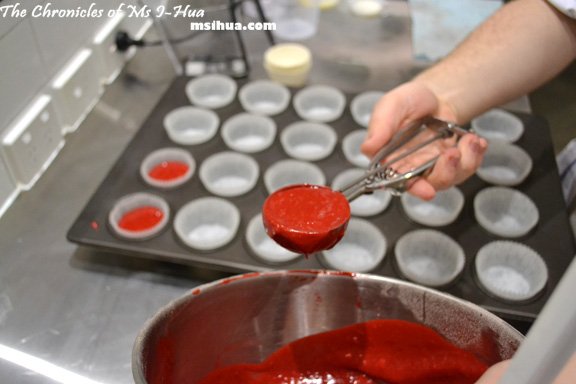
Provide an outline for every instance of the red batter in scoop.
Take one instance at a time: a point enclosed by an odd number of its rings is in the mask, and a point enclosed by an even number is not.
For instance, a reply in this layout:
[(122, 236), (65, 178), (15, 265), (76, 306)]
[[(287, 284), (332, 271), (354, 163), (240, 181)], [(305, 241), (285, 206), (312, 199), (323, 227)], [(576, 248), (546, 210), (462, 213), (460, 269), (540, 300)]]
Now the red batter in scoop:
[(378, 383), (378, 379), (393, 384), (472, 384), (485, 372), (488, 367), (471, 354), (447, 342), (438, 333), (427, 327), (402, 320), (374, 320), (299, 339), (281, 348), (261, 364), (239, 364), (218, 369), (199, 382), (202, 384), (220, 384), (224, 383), (245, 384), (303, 384), (307, 383), (324, 384), (367, 384)]
[(300, 184), (282, 188), (271, 194), (264, 203), (263, 212), (263, 221), (268, 235), (280, 245), (294, 252), (306, 254), (306, 255), (332, 248), (343, 236), (350, 218), (350, 206), (344, 195), (328, 187), (305, 184)]
[(167, 181), (172, 180), (179, 178), (183, 176), (187, 173), (189, 169), (188, 165), (182, 162), (172, 161), (164, 161), (156, 166), (149, 172), (149, 176), (154, 179), (159, 180)]
[(152, 206), (143, 206), (128, 212), (124, 214), (118, 223), (118, 226), (123, 229), (129, 231), (142, 231), (150, 229), (156, 226), (162, 219), (164, 214), (160, 209)]

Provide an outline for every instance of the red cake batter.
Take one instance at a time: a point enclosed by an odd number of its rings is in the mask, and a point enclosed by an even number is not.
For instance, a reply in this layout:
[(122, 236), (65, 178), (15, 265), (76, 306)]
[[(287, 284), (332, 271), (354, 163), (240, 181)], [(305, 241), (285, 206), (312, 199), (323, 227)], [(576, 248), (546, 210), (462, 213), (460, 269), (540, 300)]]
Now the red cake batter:
[(172, 180), (179, 178), (183, 176), (188, 172), (189, 168), (187, 164), (181, 162), (173, 161), (164, 161), (156, 166), (149, 172), (149, 176), (154, 179), (159, 180), (167, 181)]
[(306, 254), (306, 255), (332, 248), (343, 236), (350, 218), (350, 206), (344, 195), (328, 187), (305, 184), (300, 184), (282, 188), (270, 195), (264, 203), (263, 212), (263, 221), (268, 235), (280, 245), (294, 252)]
[(261, 364), (239, 364), (218, 369), (199, 382), (202, 384), (220, 384), (224, 383), (245, 384), (368, 384), (377, 383), (381, 380), (391, 384), (472, 384), (485, 372), (488, 367), (471, 354), (447, 342), (438, 333), (427, 327), (402, 320), (374, 320), (299, 339), (281, 348)]
[(128, 231), (142, 231), (150, 229), (157, 225), (162, 220), (164, 213), (159, 209), (152, 206), (144, 206), (133, 210), (123, 215), (118, 224), (119, 227)]

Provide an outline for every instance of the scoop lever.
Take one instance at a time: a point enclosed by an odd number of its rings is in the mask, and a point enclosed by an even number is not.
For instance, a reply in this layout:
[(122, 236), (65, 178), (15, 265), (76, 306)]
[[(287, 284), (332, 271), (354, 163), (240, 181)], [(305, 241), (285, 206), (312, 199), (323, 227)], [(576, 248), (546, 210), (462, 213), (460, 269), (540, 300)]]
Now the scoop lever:
[[(370, 193), (378, 189), (386, 188), (394, 195), (399, 195), (406, 190), (406, 184), (410, 179), (421, 176), (431, 169), (438, 159), (439, 155), (412, 169), (407, 172), (400, 174), (393, 169), (392, 165), (398, 161), (431, 144), (437, 140), (451, 138), (456, 135), (458, 139), (470, 131), (460, 127), (454, 123), (438, 119), (431, 116), (427, 116), (413, 122), (394, 136), (387, 145), (380, 149), (373, 158), (365, 174), (342, 188), (340, 192), (344, 194), (348, 201), (352, 201), (363, 194)], [(435, 134), (430, 138), (389, 159), (392, 154), (410, 142), (427, 129)]]

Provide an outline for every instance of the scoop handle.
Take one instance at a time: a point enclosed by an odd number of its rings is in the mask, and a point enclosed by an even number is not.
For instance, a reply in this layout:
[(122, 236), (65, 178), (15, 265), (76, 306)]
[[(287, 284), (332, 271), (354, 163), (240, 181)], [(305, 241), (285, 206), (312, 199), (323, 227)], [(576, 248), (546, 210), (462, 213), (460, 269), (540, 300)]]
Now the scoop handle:
[(552, 383), (556, 377), (576, 350), (576, 302), (574, 298), (576, 291), (576, 259), (574, 259), (557, 286), (513, 358), (511, 364), (502, 377), (498, 384), (543, 384)]

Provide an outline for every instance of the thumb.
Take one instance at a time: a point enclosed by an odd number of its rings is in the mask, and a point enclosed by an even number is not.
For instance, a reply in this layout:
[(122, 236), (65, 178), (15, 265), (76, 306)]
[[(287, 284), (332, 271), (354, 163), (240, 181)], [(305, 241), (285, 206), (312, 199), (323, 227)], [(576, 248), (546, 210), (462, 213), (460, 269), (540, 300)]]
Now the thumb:
[(410, 82), (402, 85), (385, 94), (377, 103), (372, 113), (365, 142), (361, 145), (361, 151), (371, 159), (378, 150), (388, 143), (394, 134), (411, 122), (424, 116), (437, 113), (438, 107), (438, 101), (435, 95), (424, 84)]

